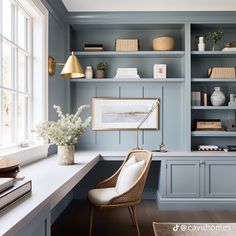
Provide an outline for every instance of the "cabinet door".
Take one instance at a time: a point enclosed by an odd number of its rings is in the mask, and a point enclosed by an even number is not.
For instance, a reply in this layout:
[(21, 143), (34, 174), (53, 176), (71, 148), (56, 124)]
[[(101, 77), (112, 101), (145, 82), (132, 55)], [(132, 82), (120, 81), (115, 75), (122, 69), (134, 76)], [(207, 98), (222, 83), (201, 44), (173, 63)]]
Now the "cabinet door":
[(50, 236), (51, 234), (51, 221), (50, 206), (49, 208), (48, 206), (44, 208), (35, 216), (27, 223), (23, 226), (21, 230), (20, 230), (14, 235), (17, 236)]
[(205, 196), (208, 197), (221, 197), (226, 198), (224, 197), (235, 198), (236, 196), (236, 161), (205, 161)]
[(200, 196), (200, 173), (199, 161), (167, 161), (167, 197), (172, 197), (176, 198), (181, 197), (191, 197), (195, 198)]

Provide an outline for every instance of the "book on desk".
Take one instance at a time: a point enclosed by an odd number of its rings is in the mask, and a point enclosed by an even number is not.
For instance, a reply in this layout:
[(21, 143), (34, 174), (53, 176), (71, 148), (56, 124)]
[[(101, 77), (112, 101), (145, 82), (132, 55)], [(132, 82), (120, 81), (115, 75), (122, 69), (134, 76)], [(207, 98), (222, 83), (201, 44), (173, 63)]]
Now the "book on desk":
[[(31, 180), (29, 180), (15, 181), (12, 177), (14, 185), (11, 185), (11, 178), (6, 178), (8, 179), (7, 181), (1, 180), (0, 183), (2, 183), (2, 185), (0, 185), (0, 189), (6, 189), (1, 191), (0, 192), (0, 210), (2, 210), (6, 207), (27, 195), (31, 192), (32, 186)], [(7, 184), (8, 182), (9, 184), (9, 185)], [(0, 178), (3, 179), (5, 178)]]

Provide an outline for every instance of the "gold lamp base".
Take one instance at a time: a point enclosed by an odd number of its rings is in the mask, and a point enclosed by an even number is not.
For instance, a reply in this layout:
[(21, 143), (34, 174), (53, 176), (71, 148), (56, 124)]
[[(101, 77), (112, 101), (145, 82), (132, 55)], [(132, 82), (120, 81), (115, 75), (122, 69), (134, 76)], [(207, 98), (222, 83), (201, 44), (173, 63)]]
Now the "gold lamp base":
[(166, 145), (162, 143), (159, 145), (159, 149), (157, 150), (152, 150), (152, 152), (166, 152), (168, 151), (163, 149), (165, 146)]

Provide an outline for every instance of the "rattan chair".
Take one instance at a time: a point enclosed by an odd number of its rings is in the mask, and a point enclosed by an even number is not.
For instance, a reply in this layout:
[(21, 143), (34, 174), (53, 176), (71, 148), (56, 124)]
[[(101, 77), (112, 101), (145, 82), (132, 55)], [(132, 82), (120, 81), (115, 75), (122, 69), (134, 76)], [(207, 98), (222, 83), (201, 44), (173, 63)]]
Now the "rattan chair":
[(92, 234), (93, 217), (94, 207), (99, 208), (122, 208), (127, 207), (129, 211), (133, 225), (135, 225), (137, 231), (137, 235), (140, 236), (140, 233), (137, 219), (136, 210), (136, 206), (141, 200), (142, 194), (148, 173), (152, 159), (152, 153), (146, 150), (134, 150), (129, 152), (124, 161), (118, 170), (110, 177), (102, 181), (97, 184), (95, 189), (99, 191), (103, 191), (107, 189), (114, 188), (116, 185), (118, 177), (122, 169), (131, 156), (135, 156), (136, 161), (140, 161), (144, 160), (144, 166), (141, 173), (135, 182), (132, 187), (122, 194), (119, 195), (112, 198), (105, 204), (100, 204), (96, 202), (88, 195), (88, 199), (90, 203), (91, 208), (90, 217), (90, 222), (89, 235), (91, 236)]

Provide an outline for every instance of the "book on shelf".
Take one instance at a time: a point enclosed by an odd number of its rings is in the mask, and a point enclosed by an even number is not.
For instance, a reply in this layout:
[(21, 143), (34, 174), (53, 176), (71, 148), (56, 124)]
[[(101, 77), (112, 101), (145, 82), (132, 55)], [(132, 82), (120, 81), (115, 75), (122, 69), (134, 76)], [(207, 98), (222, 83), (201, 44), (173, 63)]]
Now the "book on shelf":
[(0, 210), (1, 210), (20, 199), (27, 195), (31, 192), (32, 186), (31, 180), (24, 180), (22, 181), (16, 181), (13, 187), (11, 187), (1, 193), (0, 194)]
[(0, 193), (1, 193), (7, 189), (8, 189), (14, 185), (14, 178), (0, 178)]
[(191, 95), (191, 102), (192, 106), (201, 106), (202, 102), (201, 95), (202, 97), (201, 92), (192, 92)]
[(103, 44), (84, 44), (84, 51), (103, 51), (104, 49)]
[(117, 72), (115, 78), (116, 79), (138, 79), (141, 77), (138, 74), (137, 68), (117, 68)]

